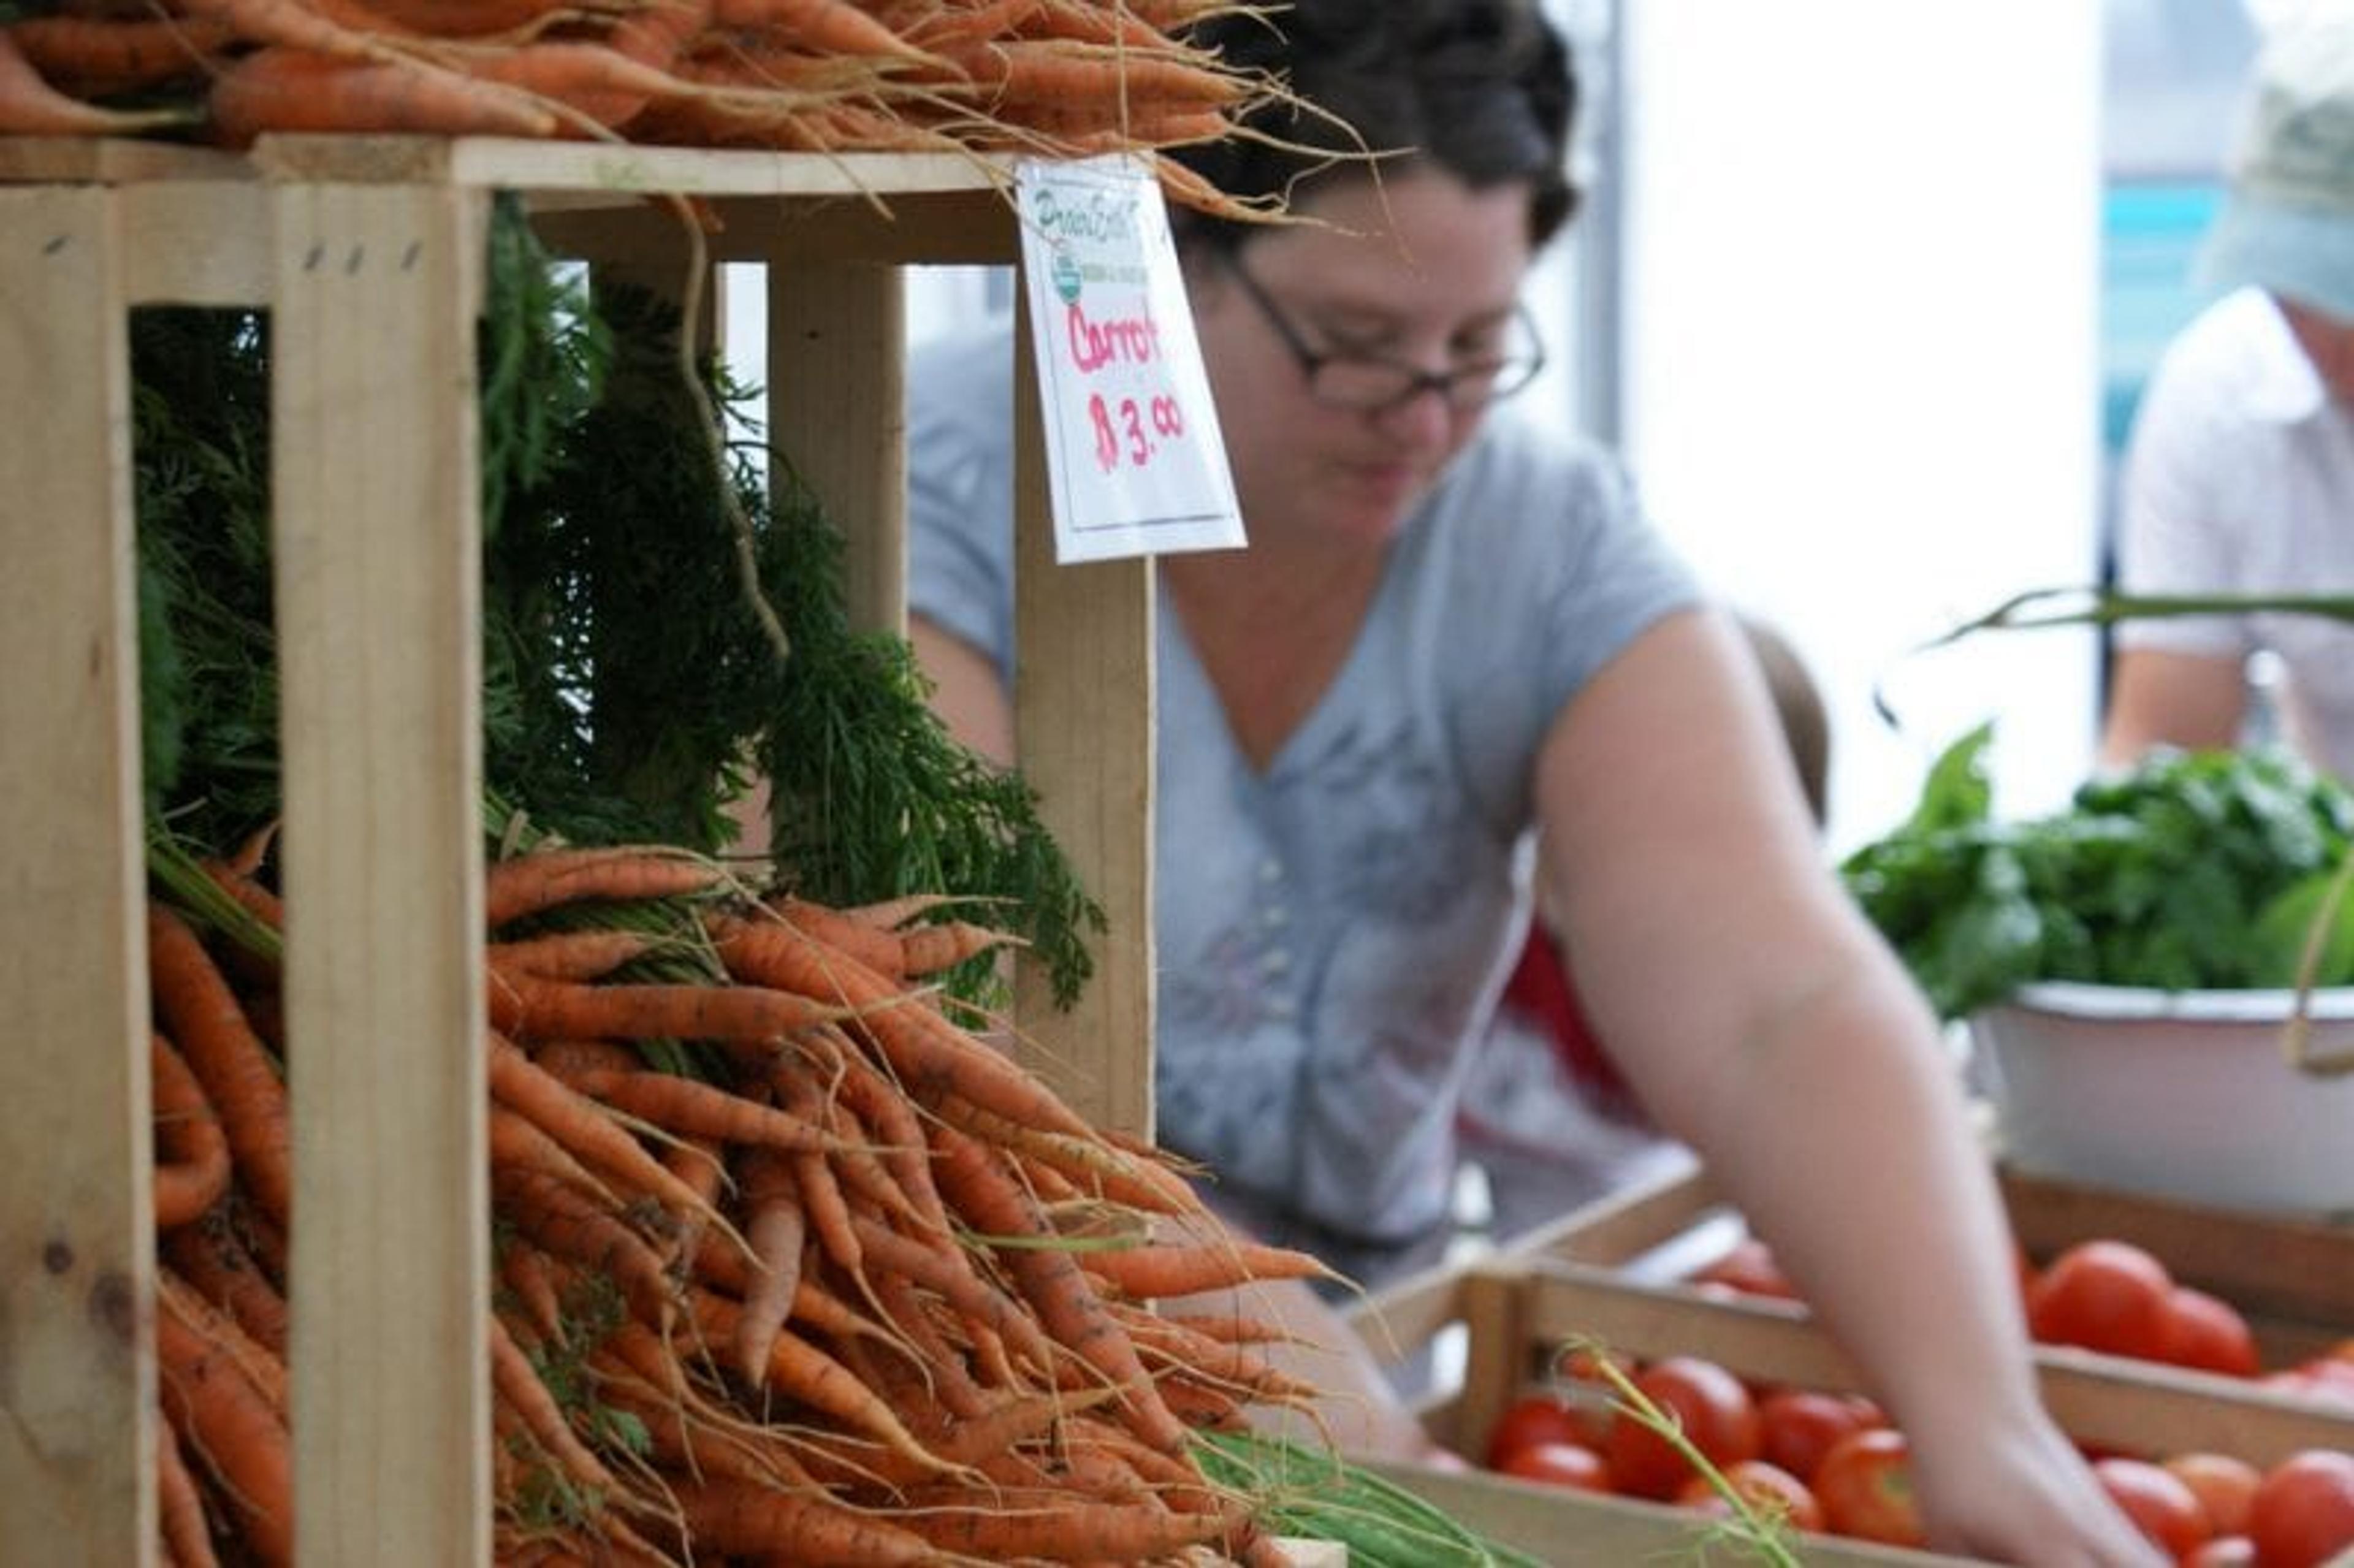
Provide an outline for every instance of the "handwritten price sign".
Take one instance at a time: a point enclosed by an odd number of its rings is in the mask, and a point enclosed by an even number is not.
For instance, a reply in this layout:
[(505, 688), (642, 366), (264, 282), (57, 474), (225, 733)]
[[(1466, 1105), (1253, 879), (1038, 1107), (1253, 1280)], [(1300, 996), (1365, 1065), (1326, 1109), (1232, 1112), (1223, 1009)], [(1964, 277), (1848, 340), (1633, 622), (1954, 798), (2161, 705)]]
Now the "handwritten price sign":
[(1042, 397), (1058, 558), (1066, 563), (1193, 549), (1232, 548), (1246, 540), (1159, 187), (1149, 169), (1133, 158), (1112, 156), (1077, 162), (1025, 162), (1015, 171), (1034, 355)]

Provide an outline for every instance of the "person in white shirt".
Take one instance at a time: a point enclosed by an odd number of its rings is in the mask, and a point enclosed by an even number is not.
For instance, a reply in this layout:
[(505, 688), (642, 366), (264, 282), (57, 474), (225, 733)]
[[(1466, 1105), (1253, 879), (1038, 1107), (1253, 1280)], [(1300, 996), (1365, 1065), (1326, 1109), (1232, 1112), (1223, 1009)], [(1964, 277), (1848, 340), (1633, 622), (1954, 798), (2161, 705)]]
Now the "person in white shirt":
[[(2354, 595), (2354, 4), (2316, 0), (2274, 31), (2257, 61), (2255, 98), (2223, 209), (2209, 237), (2200, 269), (2211, 284), (2230, 288), (2167, 347), (2138, 409), (2119, 483), (2118, 589), (2129, 597)], [(2251, 656), (2267, 652), (2278, 661), (2281, 733), (2316, 766), (2354, 779), (2354, 625), (2310, 613), (2264, 610), (2217, 615), (2138, 617), (2119, 622), (2100, 754), (2105, 766), (2126, 767), (2154, 747), (2226, 748), (2252, 738)]]

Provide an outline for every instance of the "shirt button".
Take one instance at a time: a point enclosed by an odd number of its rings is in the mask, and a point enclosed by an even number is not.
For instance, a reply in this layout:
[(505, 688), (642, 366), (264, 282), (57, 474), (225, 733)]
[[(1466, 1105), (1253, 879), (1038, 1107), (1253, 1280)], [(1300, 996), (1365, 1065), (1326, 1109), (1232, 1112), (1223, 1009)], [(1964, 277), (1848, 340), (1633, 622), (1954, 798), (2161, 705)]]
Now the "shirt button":
[(1273, 884), (1280, 881), (1283, 876), (1283, 868), (1279, 860), (1270, 857), (1262, 861), (1258, 868), (1258, 877), (1263, 884)]
[(1265, 908), (1261, 916), (1261, 923), (1269, 929), (1279, 929), (1288, 925), (1288, 911), (1284, 906), (1277, 905)]
[(1296, 1018), (1299, 1010), (1296, 1003), (1287, 996), (1269, 999), (1266, 1005), (1266, 1014), (1271, 1019), (1287, 1022)]
[(1290, 967), (1291, 960), (1288, 950), (1280, 948), (1269, 950), (1263, 958), (1261, 963), (1262, 972), (1269, 976), (1277, 976), (1286, 973)]

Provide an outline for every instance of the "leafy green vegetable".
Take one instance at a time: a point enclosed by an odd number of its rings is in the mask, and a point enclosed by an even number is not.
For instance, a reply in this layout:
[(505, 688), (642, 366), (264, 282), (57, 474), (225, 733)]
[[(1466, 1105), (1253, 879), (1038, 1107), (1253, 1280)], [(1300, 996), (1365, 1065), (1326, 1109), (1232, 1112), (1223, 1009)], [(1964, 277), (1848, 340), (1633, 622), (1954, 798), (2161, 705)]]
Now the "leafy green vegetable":
[[(1994, 821), (1984, 765), (1993, 729), (1986, 725), (1958, 741), (1935, 764), (1914, 814), (1892, 834), (1855, 852), (1840, 867), (1849, 890), (1903, 959), (1943, 1017), (1963, 1017), (2029, 981), (2050, 980), (2180, 990), (2291, 985), (2308, 930), (2354, 829), (2354, 793), (2282, 749), (2157, 753), (2131, 771), (2081, 785), (2064, 810), (2037, 821)], [(2317, 983), (2354, 980), (2354, 912), (2340, 912)]]

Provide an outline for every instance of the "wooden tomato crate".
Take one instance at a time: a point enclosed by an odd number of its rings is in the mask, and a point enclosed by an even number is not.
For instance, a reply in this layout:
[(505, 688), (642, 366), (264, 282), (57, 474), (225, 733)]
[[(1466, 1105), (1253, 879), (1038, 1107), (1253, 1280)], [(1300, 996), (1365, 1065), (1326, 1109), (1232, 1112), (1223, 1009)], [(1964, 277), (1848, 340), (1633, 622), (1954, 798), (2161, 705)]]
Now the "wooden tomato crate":
[[(904, 618), (904, 266), (1018, 260), (1004, 168), (978, 158), (878, 154), (817, 157), (468, 140), (289, 136), (239, 156), (155, 143), (0, 138), (0, 988), (16, 1012), (0, 1083), (0, 1515), (54, 1563), (145, 1564), (155, 1552), (154, 1269), (127, 314), (161, 303), (267, 310), (272, 332), (272, 495), (290, 918), (285, 974), (301, 1244), (293, 1249), (292, 1380), (302, 1559), (391, 1568), (489, 1562), (488, 1240), (483, 1119), (476, 323), (493, 193), (518, 191), (557, 251), (662, 287), (735, 260), (767, 270), (772, 432), (850, 537), (850, 601), (869, 626)], [(1019, 354), (1020, 745), (1044, 817), (1119, 933), (1078, 1010), (1055, 1014), (1029, 967), (1015, 980), (1024, 1030), (1073, 1101), (1100, 1122), (1149, 1131), (1150, 567), (1127, 561), (1052, 570), (1035, 380)], [(683, 197), (714, 223), (689, 228)]]
[[(1690, 1170), (1596, 1203), (1530, 1237), (1524, 1245), (1466, 1266), (1436, 1269), (1376, 1294), (1351, 1315), (1361, 1338), (1378, 1360), (1401, 1360), (1452, 1336), (1460, 1343), (1462, 1374), (1426, 1396), (1420, 1414), (1434, 1436), (1467, 1456), (1478, 1456), (1507, 1403), (1543, 1379), (1563, 1345), (1585, 1336), (1641, 1358), (1685, 1352), (1718, 1361), (1750, 1380), (1862, 1392), (1856, 1368), (1797, 1304), (1762, 1298), (1726, 1298), (1677, 1283), (1740, 1235), (1738, 1219), (1703, 1172)], [(2038, 1260), (2075, 1240), (2106, 1234), (2148, 1246), (2183, 1280), (2213, 1291), (2248, 1312), (2269, 1366), (2305, 1355), (2354, 1333), (2354, 1231), (2118, 1195), (2005, 1173), (2004, 1191), (2021, 1241)], [(2133, 1453), (2217, 1449), (2264, 1465), (2307, 1446), (2354, 1450), (2354, 1408), (2293, 1395), (2251, 1383), (2056, 1346), (2036, 1351), (2043, 1399), (2063, 1427), (2081, 1441)], [(1680, 1510), (1638, 1499), (1588, 1496), (1482, 1474), (1458, 1476), (1407, 1469), (1392, 1473), (1500, 1538), (1564, 1563), (1613, 1563), (1696, 1541), (1700, 1527)], [(1809, 1563), (1957, 1561), (1819, 1536), (1805, 1543)]]

